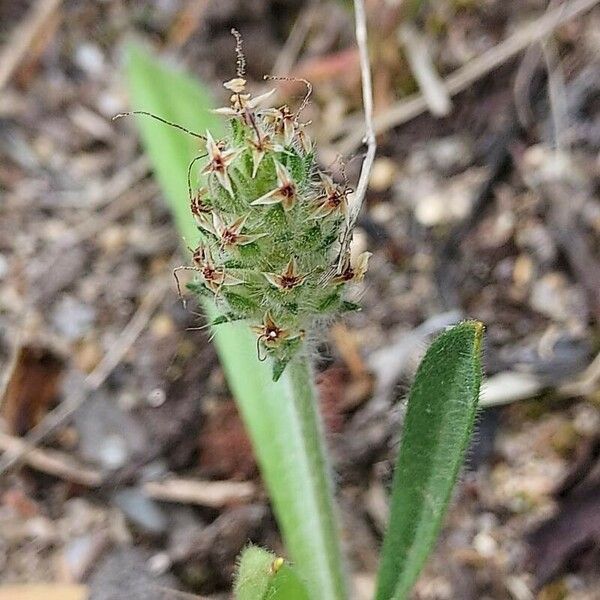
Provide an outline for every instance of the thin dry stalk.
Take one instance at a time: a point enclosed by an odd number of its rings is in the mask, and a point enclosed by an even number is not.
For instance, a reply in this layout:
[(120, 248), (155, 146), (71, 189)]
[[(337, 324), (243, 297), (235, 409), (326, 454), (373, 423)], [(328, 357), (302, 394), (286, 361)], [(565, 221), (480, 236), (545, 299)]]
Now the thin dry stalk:
[(351, 230), (356, 222), (365, 197), (376, 152), (376, 141), (373, 117), (373, 99), (372, 82), (367, 40), (366, 14), (363, 0), (354, 0), (356, 37), (359, 50), (365, 129), (365, 134), (361, 141), (367, 145), (367, 152), (362, 164), (360, 176), (350, 209), (349, 230)]

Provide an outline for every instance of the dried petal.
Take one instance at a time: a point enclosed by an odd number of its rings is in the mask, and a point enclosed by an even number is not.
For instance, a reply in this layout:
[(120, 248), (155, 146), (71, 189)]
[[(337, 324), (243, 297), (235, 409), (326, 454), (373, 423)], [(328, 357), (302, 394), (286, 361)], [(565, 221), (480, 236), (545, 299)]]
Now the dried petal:
[(358, 282), (362, 280), (367, 272), (369, 260), (373, 253), (368, 252), (362, 252), (356, 259), (351, 261), (346, 257), (342, 263), (340, 273), (331, 279), (332, 284), (339, 284), (349, 282)]
[(227, 169), (231, 164), (239, 155), (243, 149), (232, 149), (226, 150), (221, 147), (222, 145), (215, 142), (211, 134), (207, 131), (207, 138), (206, 145), (209, 158), (209, 161), (202, 171), (203, 174), (214, 174), (217, 178), (221, 186), (232, 196), (234, 195)]
[(296, 185), (286, 168), (279, 162), (275, 160), (275, 166), (278, 182), (278, 187), (272, 190), (251, 203), (251, 205), (265, 205), (281, 203), (283, 207), (286, 211), (291, 209), (295, 205), (297, 198), (297, 192)]
[(348, 211), (348, 189), (345, 189), (338, 185), (325, 173), (320, 175), (324, 190), (324, 194), (318, 199), (318, 203), (314, 211), (314, 217), (319, 217), (328, 216), (335, 213), (346, 216)]
[(296, 259), (292, 257), (282, 274), (263, 273), (263, 276), (274, 286), (286, 292), (302, 284), (306, 280), (307, 275), (302, 276), (298, 274), (297, 263)]
[(237, 94), (239, 94), (245, 91), (246, 81), (245, 79), (240, 77), (236, 77), (224, 83), (223, 86), (227, 89)]

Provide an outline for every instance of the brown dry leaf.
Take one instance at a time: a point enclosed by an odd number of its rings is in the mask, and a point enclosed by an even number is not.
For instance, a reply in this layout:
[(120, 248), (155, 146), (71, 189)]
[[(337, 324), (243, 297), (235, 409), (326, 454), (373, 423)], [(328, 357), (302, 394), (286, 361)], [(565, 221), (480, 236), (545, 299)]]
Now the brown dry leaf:
[(66, 584), (44, 583), (40, 584), (28, 584), (0, 586), (0, 600), (86, 600), (89, 596), (88, 590), (87, 586)]
[(2, 414), (6, 420), (10, 434), (21, 436), (38, 423), (47, 411), (49, 406), (57, 397), (59, 384), (64, 365), (62, 358), (58, 356), (56, 352), (45, 346), (30, 344), (24, 344), (17, 349), (3, 397), (0, 400)]

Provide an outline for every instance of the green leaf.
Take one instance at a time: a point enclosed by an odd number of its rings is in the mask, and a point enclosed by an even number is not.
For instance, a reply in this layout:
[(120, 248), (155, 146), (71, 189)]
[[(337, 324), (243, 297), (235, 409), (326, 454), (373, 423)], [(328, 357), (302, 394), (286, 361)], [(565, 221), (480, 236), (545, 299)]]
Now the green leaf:
[(402, 440), (393, 481), (389, 527), (384, 540), (378, 579), (377, 600), (402, 600), (406, 598), (435, 542), (473, 429), (481, 380), (481, 350), (483, 327), (481, 323), (469, 321), (458, 325), (439, 336), (430, 347), (419, 367), (409, 397)]
[(234, 589), (234, 596), (236, 600), (310, 600), (305, 585), (292, 567), (282, 559), (267, 551), (255, 546), (249, 546), (242, 552), (237, 571)]
[[(129, 47), (127, 70), (132, 109), (146, 111), (202, 134), (209, 130), (216, 136), (223, 134), (223, 121), (211, 112), (214, 102), (207, 92), (184, 74), (173, 69), (160, 68), (150, 56), (137, 46)], [(187, 169), (192, 158), (202, 153), (200, 140), (145, 116), (137, 116), (138, 127), (145, 149), (153, 164), (155, 175), (161, 186), (180, 232), (190, 246), (194, 246), (199, 236), (195, 220), (190, 216), (187, 184)]]
[(358, 304), (353, 302), (347, 301), (342, 301), (340, 309), (342, 313), (353, 312), (357, 312), (362, 310), (362, 306)]
[[(270, 361), (257, 361), (256, 338), (243, 323), (227, 323), (215, 329), (214, 341), (229, 384), (251, 437), (264, 480), (268, 488), (287, 549), (298, 571), (305, 579), (312, 600), (343, 600), (347, 597), (333, 499), (331, 480), (310, 371), (305, 357), (299, 356), (292, 361), (277, 383), (273, 382)], [(129, 53), (127, 69), (132, 108), (148, 111), (202, 133), (208, 127), (216, 137), (222, 133), (222, 125), (209, 111), (212, 105), (208, 96), (197, 84), (184, 75), (160, 65), (145, 52), (133, 47)], [(199, 234), (189, 212), (187, 186), (187, 169), (189, 162), (197, 152), (198, 140), (148, 118), (140, 117), (137, 121), (143, 142), (181, 234), (191, 246)], [(208, 320), (219, 318), (213, 302), (206, 300), (203, 304)]]

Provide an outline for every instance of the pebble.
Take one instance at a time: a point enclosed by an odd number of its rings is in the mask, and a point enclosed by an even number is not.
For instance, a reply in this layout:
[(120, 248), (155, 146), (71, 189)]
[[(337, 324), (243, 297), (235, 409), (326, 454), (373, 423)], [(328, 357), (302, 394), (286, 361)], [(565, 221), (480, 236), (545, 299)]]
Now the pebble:
[(98, 449), (98, 458), (105, 468), (109, 470), (120, 468), (125, 465), (128, 455), (125, 439), (117, 435), (109, 435), (103, 439)]
[(520, 254), (515, 261), (512, 275), (514, 284), (518, 287), (523, 287), (529, 284), (533, 277), (534, 267), (531, 257), (526, 254)]
[(116, 254), (122, 252), (127, 240), (127, 233), (122, 226), (114, 225), (108, 227), (101, 232), (98, 239), (99, 244), (106, 254)]
[(155, 317), (152, 320), (149, 328), (152, 334), (157, 337), (166, 337), (172, 334), (176, 331), (175, 325), (172, 318), (168, 314), (164, 313), (160, 313)]
[(114, 503), (124, 514), (131, 523), (142, 532), (152, 535), (162, 535), (167, 531), (168, 525), (168, 520), (164, 512), (158, 504), (146, 496), (139, 488), (132, 487), (118, 490), (113, 496)]
[(449, 136), (443, 138), (435, 139), (427, 144), (425, 150), (429, 155), (434, 166), (437, 170), (448, 173), (467, 167), (472, 162), (473, 156), (472, 146), (466, 138), (459, 136)]
[(453, 222), (463, 219), (469, 212), (475, 191), (483, 180), (485, 171), (479, 168), (472, 168), (462, 174), (439, 183), (433, 191), (420, 195), (417, 189), (415, 198), (415, 217), (422, 225), (429, 227)]
[(80, 338), (90, 330), (96, 317), (96, 313), (94, 308), (69, 295), (63, 295), (54, 308), (52, 312), (52, 324), (57, 331), (69, 341), (73, 341)]
[[(155, 598), (175, 597), (179, 584), (175, 577), (167, 573), (157, 577), (148, 571), (148, 560), (152, 557), (150, 553), (138, 547), (123, 547), (114, 550), (104, 556), (95, 567), (94, 571), (87, 581), (90, 591), (90, 599), (97, 600), (113, 600), (117, 599), (136, 600), (149, 600)], [(173, 594), (164, 593), (161, 588), (173, 589)]]
[(163, 405), (166, 400), (166, 393), (164, 389), (160, 388), (155, 388), (148, 393), (147, 398), (147, 402), (152, 408), (157, 408)]
[(556, 321), (564, 322), (578, 312), (578, 306), (581, 302), (576, 288), (570, 286), (568, 280), (562, 273), (556, 272), (552, 272), (545, 275), (533, 283), (530, 298), (530, 304), (532, 308), (538, 312), (551, 318)]
[(369, 185), (372, 190), (376, 192), (383, 192), (390, 188), (394, 182), (395, 177), (398, 171), (397, 164), (392, 159), (385, 157), (375, 159), (370, 177)]
[(479, 532), (474, 538), (473, 542), (473, 546), (480, 555), (485, 558), (492, 558), (496, 555), (497, 551), (497, 543), (495, 539), (489, 534), (484, 532)]
[(77, 411), (75, 418), (75, 424), (81, 440), (79, 450), (82, 458), (107, 470), (111, 470), (123, 467), (132, 456), (143, 454), (147, 449), (149, 442), (147, 433), (135, 418), (115, 405), (114, 401), (97, 393)]
[(97, 560), (108, 543), (108, 539), (105, 533), (95, 533), (79, 536), (67, 542), (62, 552), (61, 561), (61, 566), (68, 581), (82, 581), (94, 562)]
[(2, 254), (0, 254), (0, 280), (5, 278), (8, 272), (8, 267), (9, 267), (7, 258)]
[(78, 67), (90, 75), (97, 77), (102, 74), (105, 69), (105, 59), (101, 49), (95, 44), (89, 43), (85, 43), (80, 45), (75, 49), (74, 60)]
[(381, 225), (387, 225), (391, 223), (395, 217), (393, 208), (390, 203), (384, 202), (379, 202), (370, 209), (369, 213), (373, 221)]

